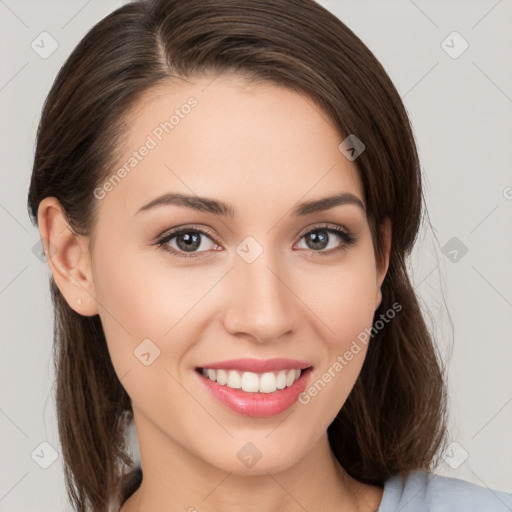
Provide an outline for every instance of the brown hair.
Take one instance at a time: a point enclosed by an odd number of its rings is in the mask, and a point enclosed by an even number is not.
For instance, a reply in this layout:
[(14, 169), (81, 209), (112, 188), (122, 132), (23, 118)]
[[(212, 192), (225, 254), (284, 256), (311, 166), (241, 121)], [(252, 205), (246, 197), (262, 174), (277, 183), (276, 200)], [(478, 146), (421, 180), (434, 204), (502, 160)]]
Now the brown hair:
[[(359, 481), (380, 485), (393, 474), (416, 469), (431, 470), (446, 436), (446, 399), (444, 367), (425, 322), (406, 269), (406, 261), (421, 225), (424, 203), (421, 186), (421, 172), (412, 129), (400, 96), (377, 59), (358, 37), (336, 17), (312, 0), (152, 0), (131, 2), (107, 16), (90, 30), (63, 65), (45, 102), (39, 127), (28, 204), (35, 225), (40, 200), (51, 195), (59, 200), (73, 229), (84, 236), (94, 232), (96, 205), (93, 190), (104, 182), (118, 157), (123, 135), (123, 116), (133, 108), (143, 93), (172, 79), (237, 72), (253, 79), (280, 84), (307, 95), (326, 112), (340, 132), (340, 140), (353, 133), (367, 146), (356, 162), (364, 187), (368, 216), (377, 257), (381, 259), (382, 241), (378, 228), (386, 217), (391, 220), (393, 231), (389, 268), (382, 287), (383, 298), (374, 320), (398, 302), (403, 310), (373, 337), (360, 375), (348, 399), (327, 431), (333, 452), (346, 471)], [(55, 352), (58, 424), (69, 496), (78, 511), (105, 511), (115, 499), (123, 503), (141, 482), (141, 476), (127, 452), (125, 430), (133, 418), (130, 401), (112, 366), (99, 316), (85, 317), (72, 311), (51, 276), (50, 283), (55, 315)]]

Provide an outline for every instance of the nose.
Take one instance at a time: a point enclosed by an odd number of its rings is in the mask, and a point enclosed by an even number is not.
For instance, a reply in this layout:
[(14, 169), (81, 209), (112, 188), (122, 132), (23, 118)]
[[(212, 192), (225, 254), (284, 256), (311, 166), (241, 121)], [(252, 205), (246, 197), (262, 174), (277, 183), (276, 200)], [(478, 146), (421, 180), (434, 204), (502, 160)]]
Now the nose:
[(224, 326), (227, 332), (234, 335), (254, 340), (260, 343), (268, 343), (291, 333), (296, 326), (297, 317), (297, 301), (283, 272), (279, 272), (277, 262), (261, 255), (255, 262), (249, 263), (238, 257), (235, 262), (235, 268), (229, 273), (225, 293), (227, 307), (224, 310)]

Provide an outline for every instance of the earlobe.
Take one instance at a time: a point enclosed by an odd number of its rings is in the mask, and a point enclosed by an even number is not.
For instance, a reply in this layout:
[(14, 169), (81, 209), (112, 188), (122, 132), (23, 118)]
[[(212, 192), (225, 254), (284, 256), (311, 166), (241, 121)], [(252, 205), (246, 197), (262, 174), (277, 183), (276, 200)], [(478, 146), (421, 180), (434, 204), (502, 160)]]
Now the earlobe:
[(379, 307), (382, 301), (382, 293), (381, 288), (389, 267), (389, 262), (391, 246), (392, 232), (392, 226), (389, 218), (385, 218), (380, 227), (381, 239), (382, 246), (381, 253), (381, 259), (377, 263), (377, 292), (375, 310)]
[(48, 197), (41, 201), (38, 211), (38, 220), (40, 235), (46, 255), (47, 261), (57, 286), (71, 308), (78, 313), (85, 316), (91, 316), (98, 313), (91, 270), (90, 257), (88, 249), (88, 238), (76, 234), (69, 225), (62, 207), (57, 199), (53, 197)]

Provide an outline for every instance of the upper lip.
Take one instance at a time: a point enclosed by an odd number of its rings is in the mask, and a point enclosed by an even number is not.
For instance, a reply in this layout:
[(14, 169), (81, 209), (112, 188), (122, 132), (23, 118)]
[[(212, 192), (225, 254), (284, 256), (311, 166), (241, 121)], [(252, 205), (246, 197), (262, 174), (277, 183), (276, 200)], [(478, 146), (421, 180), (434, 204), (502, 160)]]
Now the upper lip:
[(251, 358), (244, 358), (240, 359), (227, 360), (210, 363), (206, 363), (198, 368), (235, 370), (246, 371), (257, 373), (271, 372), (272, 371), (287, 369), (305, 369), (312, 366), (310, 363), (293, 359), (283, 358), (277, 358), (264, 360)]

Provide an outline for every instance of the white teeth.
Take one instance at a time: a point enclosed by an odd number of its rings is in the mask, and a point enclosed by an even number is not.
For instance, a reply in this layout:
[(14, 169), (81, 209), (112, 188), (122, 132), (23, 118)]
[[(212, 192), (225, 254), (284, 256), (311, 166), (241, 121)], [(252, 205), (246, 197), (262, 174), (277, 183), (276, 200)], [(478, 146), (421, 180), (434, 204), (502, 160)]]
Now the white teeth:
[(259, 379), (259, 391), (263, 393), (269, 393), (273, 392), (277, 390), (276, 383), (276, 376), (271, 372), (267, 372), (262, 375)]
[(222, 385), (226, 385), (228, 380), (228, 375), (226, 371), (221, 369), (220, 369), (215, 373), (217, 373), (216, 378), (217, 383)]
[(241, 388), (241, 378), (239, 372), (235, 370), (229, 370), (228, 374), (227, 385), (227, 386), (232, 388), (237, 389)]
[(276, 385), (277, 389), (284, 389), (286, 386), (286, 372), (285, 370), (281, 370), (278, 374), (276, 380)]
[(243, 391), (248, 392), (259, 392), (259, 378), (256, 373), (248, 372), (244, 372), (241, 379), (241, 386)]
[(301, 369), (296, 369), (282, 370), (278, 372), (267, 372), (262, 374), (258, 374), (253, 372), (240, 372), (236, 370), (228, 370), (220, 369), (216, 370), (202, 368), (202, 374), (208, 379), (221, 385), (225, 385), (234, 389), (241, 389), (245, 392), (255, 393), (253, 392), (270, 393), (283, 389), (292, 385), (301, 376)]

